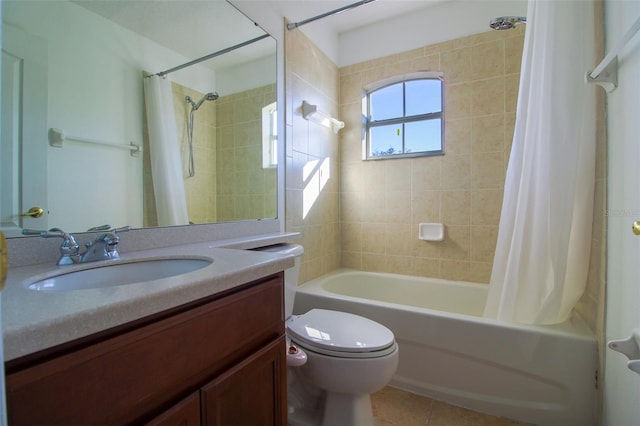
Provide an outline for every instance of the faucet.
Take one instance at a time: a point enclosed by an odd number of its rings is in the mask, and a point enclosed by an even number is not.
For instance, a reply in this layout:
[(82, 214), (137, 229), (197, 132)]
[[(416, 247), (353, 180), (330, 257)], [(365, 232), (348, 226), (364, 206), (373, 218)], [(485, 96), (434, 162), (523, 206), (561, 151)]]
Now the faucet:
[(85, 246), (87, 249), (80, 257), (79, 263), (91, 262), (102, 260), (117, 259), (119, 258), (119, 254), (117, 250), (117, 246), (120, 239), (115, 232), (107, 232), (100, 235), (91, 243), (86, 243)]
[(58, 228), (52, 228), (47, 231), (34, 230), (28, 229), (22, 229), (22, 235), (38, 235), (44, 238), (62, 238), (63, 241), (60, 247), (60, 257), (57, 262), (57, 266), (71, 265), (79, 262), (79, 245), (72, 234), (68, 234), (65, 232)]
[(120, 239), (116, 232), (129, 230), (131, 226), (126, 226), (121, 228), (113, 229), (98, 236), (93, 242), (85, 244), (86, 251), (80, 255), (79, 250), (79, 245), (72, 234), (68, 234), (58, 228), (52, 228), (47, 231), (25, 229), (21, 230), (24, 235), (38, 235), (44, 238), (51, 238), (55, 237), (62, 238), (63, 242), (60, 247), (60, 257), (56, 264), (60, 266), (104, 260), (118, 259), (120, 257), (117, 248)]

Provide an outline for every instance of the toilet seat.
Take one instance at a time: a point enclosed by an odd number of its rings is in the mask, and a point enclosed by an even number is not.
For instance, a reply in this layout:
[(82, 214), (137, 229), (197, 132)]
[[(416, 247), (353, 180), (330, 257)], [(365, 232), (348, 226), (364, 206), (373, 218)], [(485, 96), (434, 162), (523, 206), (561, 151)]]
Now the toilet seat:
[(303, 315), (293, 316), (286, 323), (288, 336), (296, 343), (304, 349), (325, 355), (346, 358), (368, 358), (381, 357), (389, 354), (396, 350), (396, 346), (393, 333), (386, 327), (372, 320), (356, 315), (343, 312), (320, 309), (313, 309)]

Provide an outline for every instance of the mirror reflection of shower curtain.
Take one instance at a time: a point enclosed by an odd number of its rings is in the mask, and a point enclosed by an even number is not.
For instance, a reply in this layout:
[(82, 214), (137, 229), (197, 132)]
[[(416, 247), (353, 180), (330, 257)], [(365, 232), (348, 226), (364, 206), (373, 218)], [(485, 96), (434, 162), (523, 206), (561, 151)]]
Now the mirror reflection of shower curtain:
[(189, 223), (181, 162), (180, 149), (177, 133), (170, 80), (155, 75), (144, 79), (144, 89), (149, 138), (149, 145), (153, 186), (156, 203), (158, 226), (185, 225)]
[(498, 237), (488, 297), (484, 315), (506, 321), (533, 324), (554, 324), (567, 319), (586, 286), (590, 256), (595, 170), (595, 86), (584, 84), (583, 75), (595, 65), (594, 20), (594, 5), (592, 1), (563, 1), (529, 0), (514, 138), (506, 177)]

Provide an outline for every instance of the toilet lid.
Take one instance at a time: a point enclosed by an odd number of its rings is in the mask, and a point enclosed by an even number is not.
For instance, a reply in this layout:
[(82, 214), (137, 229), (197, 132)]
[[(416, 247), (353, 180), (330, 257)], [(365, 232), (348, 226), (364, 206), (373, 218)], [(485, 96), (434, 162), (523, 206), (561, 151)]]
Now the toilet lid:
[(334, 352), (355, 353), (369, 353), (383, 350), (388, 348), (394, 344), (394, 335), (388, 328), (376, 322), (360, 316), (343, 312), (318, 309), (313, 309), (303, 315), (293, 316), (287, 321), (287, 329), (292, 339), (312, 350), (315, 348)]

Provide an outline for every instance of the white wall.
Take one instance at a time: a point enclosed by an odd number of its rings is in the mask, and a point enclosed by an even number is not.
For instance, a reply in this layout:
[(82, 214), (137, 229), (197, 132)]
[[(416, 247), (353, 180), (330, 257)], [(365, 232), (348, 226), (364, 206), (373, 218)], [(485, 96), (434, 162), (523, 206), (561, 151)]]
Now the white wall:
[(340, 34), (338, 65), (341, 67), (420, 47), (475, 34), (489, 30), (489, 19), (501, 16), (526, 16), (527, 0), (472, 1), (471, 0), (447, 2), (382, 21), (376, 24), (359, 28)]
[[(640, 33), (619, 53), (618, 88), (607, 96), (607, 119), (609, 171), (608, 182), (607, 268), (606, 339), (623, 339), (629, 336), (633, 328), (640, 328), (640, 268), (638, 262), (640, 255), (640, 238), (631, 233), (631, 224), (640, 219), (640, 192), (638, 186), (640, 171), (638, 164), (640, 157), (640, 72)], [(627, 359), (624, 355), (605, 349), (604, 401), (604, 426), (640, 425), (640, 376), (627, 369)], [(605, 0), (605, 32), (607, 53), (613, 47), (640, 16), (640, 1)]]
[(218, 70), (216, 76), (216, 90), (220, 96), (225, 96), (273, 84), (276, 82), (277, 74), (277, 68), (275, 65), (276, 57), (275, 54), (259, 58), (256, 60), (236, 66)]
[[(127, 144), (131, 141), (142, 145), (143, 125), (142, 120), (143, 108), (142, 71), (158, 72), (193, 59), (183, 57), (72, 3), (71, 2), (4, 2), (3, 17), (6, 22), (48, 40), (48, 127), (60, 128), (68, 135), (123, 144)], [(62, 149), (47, 146), (47, 136), (43, 135), (42, 144), (48, 151), (49, 225), (75, 232), (101, 224), (142, 226), (142, 157), (131, 157), (127, 151), (76, 143), (68, 141)], [(170, 78), (202, 92), (208, 92), (215, 82), (215, 74), (203, 67), (193, 67), (171, 74)]]

